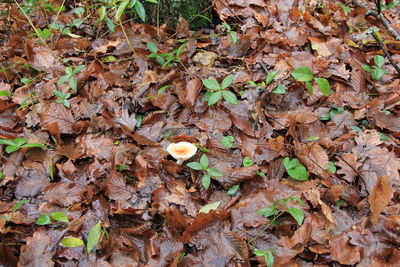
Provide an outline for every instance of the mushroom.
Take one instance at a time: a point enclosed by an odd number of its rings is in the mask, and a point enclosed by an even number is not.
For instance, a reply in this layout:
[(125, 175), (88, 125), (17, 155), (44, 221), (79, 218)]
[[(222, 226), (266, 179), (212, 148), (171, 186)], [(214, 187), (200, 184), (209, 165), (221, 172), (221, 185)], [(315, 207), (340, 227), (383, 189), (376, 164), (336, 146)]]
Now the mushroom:
[(181, 165), (184, 161), (192, 157), (197, 151), (197, 150), (196, 146), (191, 143), (187, 142), (180, 142), (178, 143), (171, 143), (167, 148), (168, 153), (174, 158), (178, 161), (176, 162)]

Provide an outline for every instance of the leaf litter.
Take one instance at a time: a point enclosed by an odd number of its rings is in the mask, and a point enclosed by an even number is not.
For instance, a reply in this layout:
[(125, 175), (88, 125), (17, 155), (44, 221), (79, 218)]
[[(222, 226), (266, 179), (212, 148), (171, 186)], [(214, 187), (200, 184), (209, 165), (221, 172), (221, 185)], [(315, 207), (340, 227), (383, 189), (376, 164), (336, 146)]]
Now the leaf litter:
[[(78, 2), (70, 3), (56, 17), (50, 7), (60, 6), (60, 1), (50, 1), (46, 8), (30, 6), (26, 0), (23, 6), (7, 3), (1, 3), (0, 45), (0, 264), (6, 266), (52, 266), (59, 265), (128, 266), (254, 266), (265, 264), (269, 266), (397, 266), (400, 259), (399, 240), (400, 130), (400, 82), (395, 67), (386, 60), (374, 65), (386, 53), (367, 31), (374, 25), (395, 63), (400, 64), (398, 43), (384, 25), (367, 15), (376, 7), (371, 3), (365, 8), (356, 1), (305, 1), (275, 0), (267, 1), (217, 0), (212, 6), (223, 23), (212, 29), (189, 30), (187, 21), (182, 18), (176, 29), (139, 23), (120, 14), (123, 24), (115, 25), (102, 23), (96, 12), (80, 18), (83, 7)], [(198, 152), (181, 166), (166, 152), (169, 144), (185, 141), (196, 145)], [(400, 25), (400, 6), (385, 2), (392, 7), (383, 10), (395, 29)], [(5, 147), (17, 138), (27, 138), (26, 145), (11, 153)], [(72, 31), (69, 35), (56, 27), (50, 30), (49, 20)], [(379, 68), (379, 80), (371, 71)], [(202, 55), (209, 57), (205, 64)]]

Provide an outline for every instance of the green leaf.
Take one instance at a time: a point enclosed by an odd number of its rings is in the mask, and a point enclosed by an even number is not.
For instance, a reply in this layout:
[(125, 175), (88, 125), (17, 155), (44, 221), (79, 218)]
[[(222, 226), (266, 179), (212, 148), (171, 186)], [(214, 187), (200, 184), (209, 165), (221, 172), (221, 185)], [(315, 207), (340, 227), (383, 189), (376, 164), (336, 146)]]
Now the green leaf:
[(0, 90), (0, 96), (10, 96), (11, 94), (11, 92), (7, 90)]
[(74, 13), (79, 17), (82, 17), (85, 11), (85, 8), (81, 7), (78, 7), (74, 9)]
[(235, 185), (229, 188), (227, 192), (227, 194), (231, 196), (235, 194), (238, 190), (240, 185), (238, 184), (236, 185)]
[(330, 85), (327, 79), (323, 78), (315, 78), (314, 80), (319, 88), (322, 94), (327, 97), (330, 95)]
[(157, 53), (158, 51), (157, 45), (155, 43), (151, 42), (146, 42), (146, 47), (147, 45), (148, 50), (154, 53)]
[(73, 73), (73, 71), (71, 67), (66, 67), (65, 71), (67, 74), (67, 76), (71, 76)]
[(286, 94), (286, 89), (284, 85), (280, 84), (276, 86), (275, 89), (272, 90), (272, 93), (279, 94)]
[(226, 76), (222, 82), (221, 89), (224, 89), (228, 87), (232, 84), (234, 77), (235, 76), (231, 74), (227, 76)]
[(282, 162), (286, 170), (291, 169), (296, 167), (296, 163), (294, 159), (292, 160), (291, 161), (289, 157), (285, 157)]
[(300, 68), (296, 68), (291, 74), (297, 81), (305, 82), (309, 82), (312, 81), (313, 78), (313, 74), (310, 68), (308, 67), (298, 67)]
[(318, 136), (310, 136), (306, 138), (305, 141), (308, 142), (314, 142), (319, 140), (321, 138)]
[(68, 238), (64, 238), (60, 243), (65, 247), (76, 247), (83, 246), (84, 244), (83, 240), (79, 239), (80, 238), (69, 237)]
[(282, 71), (278, 70), (274, 70), (276, 71), (269, 72), (266, 78), (265, 83), (267, 85), (274, 80), (277, 75)]
[(198, 162), (192, 162), (185, 164), (192, 169), (197, 170), (205, 170), (206, 168)]
[(232, 44), (236, 44), (238, 40), (237, 37), (236, 32), (234, 31), (229, 31), (229, 37), (232, 43)]
[(4, 177), (4, 175), (1, 171), (0, 173), (0, 179), (3, 179)]
[(328, 170), (329, 172), (334, 174), (335, 172), (336, 174), (336, 167), (334, 163), (335, 162), (329, 161), (328, 166)]
[(11, 212), (12, 213), (16, 212), (22, 205), (28, 202), (28, 199), (23, 199), (25, 200), (22, 200), (15, 204), (12, 209)]
[(14, 141), (6, 139), (0, 139), (0, 145), (5, 145), (14, 146), (16, 145)]
[(232, 142), (234, 141), (234, 137), (232, 136), (226, 136), (222, 138), (221, 137), (220, 141), (223, 146), (227, 149), (234, 147), (234, 144)]
[(370, 66), (366, 65), (367, 64), (362, 64), (362, 67), (365, 71), (370, 72), (371, 72), (371, 70)]
[(204, 205), (201, 209), (200, 207), (199, 213), (209, 213), (210, 210), (216, 210), (219, 206), (221, 202), (222, 201), (218, 201), (216, 202)]
[(16, 138), (13, 140), (14, 144), (14, 145), (19, 146), (19, 147), (26, 143), (28, 139), (26, 138)]
[(76, 92), (77, 90), (77, 79), (73, 76), (72, 76), (69, 81), (69, 85), (72, 90)]
[(128, 6), (129, 2), (130, 1), (126, 0), (124, 1), (119, 5), (115, 15), (115, 21), (119, 21), (127, 6)]
[(63, 76), (58, 80), (57, 84), (58, 86), (64, 83), (68, 80), (70, 76), (66, 75), (64, 76)]
[(377, 55), (373, 57), (375, 58), (374, 59), (375, 65), (379, 68), (380, 68), (384, 65), (385, 61), (385, 58), (383, 56)]
[(232, 104), (238, 104), (238, 102), (237, 98), (235, 94), (227, 90), (223, 90), (222, 93), (225, 100)]
[(140, 1), (137, 1), (134, 6), (134, 8), (136, 12), (143, 22), (145, 22), (146, 18), (146, 14), (145, 9), (143, 5)]
[(313, 94), (313, 89), (312, 84), (308, 81), (306, 82), (305, 83), (308, 93), (312, 96)]
[(243, 165), (244, 167), (248, 167), (253, 165), (253, 162), (250, 158), (246, 157), (243, 159)]
[(113, 21), (107, 17), (106, 16), (105, 21), (107, 26), (110, 31), (113, 32), (115, 31), (115, 25)]
[(146, 0), (146, 1), (151, 3), (158, 4), (158, 1), (156, 0)]
[(221, 99), (222, 95), (222, 91), (217, 91), (213, 93), (210, 97), (208, 102), (208, 106), (211, 106), (215, 104)]
[(69, 223), (69, 221), (67, 215), (63, 212), (52, 212), (50, 215), (54, 220), (62, 222)]
[(65, 107), (70, 108), (71, 106), (71, 102), (70, 104), (69, 100), (63, 100), (63, 102), (62, 102)]
[(99, 221), (96, 225), (91, 228), (88, 235), (87, 244), (86, 246), (88, 254), (90, 254), (95, 246), (96, 246), (100, 238), (101, 232), (101, 222)]
[(281, 211), (277, 209), (276, 209), (275, 205), (271, 205), (258, 211), (257, 214), (260, 215), (267, 217), (267, 218), (274, 215), (278, 214)]
[(229, 26), (226, 22), (222, 22), (222, 24), (225, 28), (227, 31), (231, 31), (231, 29), (230, 24)]
[(16, 146), (7, 146), (6, 148), (6, 152), (9, 153), (15, 152), (16, 151), (20, 149), (22, 147)]
[(72, 74), (77, 74), (78, 73), (85, 68), (85, 65), (80, 65), (78, 66), (74, 69)]
[(205, 173), (202, 177), (202, 184), (205, 189), (208, 190), (209, 187), (211, 182), (211, 178), (210, 175), (206, 174)]
[(131, 8), (135, 5), (138, 0), (130, 0), (129, 3), (128, 7)]
[(181, 55), (186, 44), (187, 43), (184, 43), (180, 46), (179, 47), (176, 51), (175, 53), (176, 55), (176, 57), (179, 61), (179, 58)]
[(213, 177), (222, 177), (223, 175), (223, 173), (217, 169), (215, 168), (208, 168), (207, 171), (208, 174)]
[(288, 210), (288, 211), (295, 220), (297, 221), (298, 225), (301, 225), (303, 223), (304, 217), (304, 211), (301, 209), (294, 207), (290, 207)]
[(200, 164), (202, 165), (203, 169), (206, 169), (207, 168), (209, 164), (209, 160), (207, 156), (204, 154), (203, 154), (200, 159)]
[(377, 133), (380, 135), (380, 140), (383, 142), (390, 140), (389, 139), (386, 135), (380, 132)]
[(60, 98), (64, 98), (64, 95), (61, 91), (57, 90), (53, 90), (53, 94), (57, 97)]
[(207, 88), (211, 90), (220, 90), (221, 88), (218, 82), (213, 78), (207, 78), (209, 79), (202, 80), (203, 85)]
[(295, 168), (287, 170), (287, 172), (292, 178), (297, 180), (304, 181), (308, 180), (308, 176), (307, 171), (305, 167), (306, 166), (300, 165), (302, 166), (298, 166)]
[(29, 144), (25, 144), (21, 146), (22, 148), (29, 147), (27, 148), (35, 147), (46, 148), (46, 146), (41, 144), (35, 143), (27, 143)]
[(105, 19), (106, 15), (106, 10), (105, 6), (101, 6), (99, 9), (99, 17), (100, 21), (103, 21)]
[(378, 68), (374, 69), (371, 73), (372, 77), (376, 80), (379, 81), (385, 73), (385, 70), (384, 70), (380, 68)]
[(45, 214), (41, 214), (35, 223), (35, 224), (40, 225), (46, 225), (51, 224), (51, 220), (49, 215)]

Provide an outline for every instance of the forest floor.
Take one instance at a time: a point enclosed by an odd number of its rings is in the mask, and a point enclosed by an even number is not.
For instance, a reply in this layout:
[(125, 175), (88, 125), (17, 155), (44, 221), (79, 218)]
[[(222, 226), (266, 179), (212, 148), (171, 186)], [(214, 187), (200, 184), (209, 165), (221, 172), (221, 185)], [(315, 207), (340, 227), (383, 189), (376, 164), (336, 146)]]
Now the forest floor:
[[(176, 29), (145, 24), (129, 18), (134, 14), (143, 19), (145, 14), (139, 1), (121, 1), (114, 4), (96, 1), (31, 1), (0, 3), (0, 266), (240, 266), (400, 266), (400, 244), (400, 78), (400, 41), (395, 31), (400, 32), (400, 4), (396, 1), (382, 1), (382, 11), (392, 28), (382, 23), (376, 5), (370, 0), (367, 8), (355, 5), (357, 1), (233, 0), (216, 0), (211, 7), (223, 22), (212, 29), (188, 30), (188, 21), (181, 19)], [(180, 165), (167, 151), (168, 145), (184, 141), (194, 144), (198, 152)]]

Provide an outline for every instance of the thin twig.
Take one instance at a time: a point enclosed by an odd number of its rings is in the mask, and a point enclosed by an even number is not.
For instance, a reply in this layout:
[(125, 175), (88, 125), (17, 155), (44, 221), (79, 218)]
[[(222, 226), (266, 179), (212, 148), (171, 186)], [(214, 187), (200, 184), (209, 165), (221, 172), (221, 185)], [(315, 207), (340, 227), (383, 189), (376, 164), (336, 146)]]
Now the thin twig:
[(121, 20), (119, 20), (119, 23), (125, 37), (127, 41), (127, 43), (131, 50), (132, 50), (133, 54), (137, 54), (136, 53), (131, 43), (125, 30), (122, 24)]
[(393, 59), (391, 55), (387, 49), (386, 49), (384, 44), (377, 34), (373, 31), (372, 30), (371, 34), (377, 42), (385, 54), (387, 58), (388, 58), (390, 62), (399, 74), (400, 76), (400, 68)]
[(223, 5), (237, 18), (241, 23), (245, 24), (245, 22), (236, 15), (237, 14), (233, 12), (229, 7), (229, 6), (224, 3), (220, 0), (217, 1), (219, 2)]
[(358, 0), (352, 0), (353, 4), (359, 7), (367, 8), (366, 16), (368, 16), (370, 15), (374, 17), (379, 20), (394, 37), (397, 41), (400, 41), (400, 34), (391, 26), (391, 22), (384, 16), (384, 13), (380, 13), (374, 10), (372, 10), (368, 9), (365, 5), (361, 4)]

